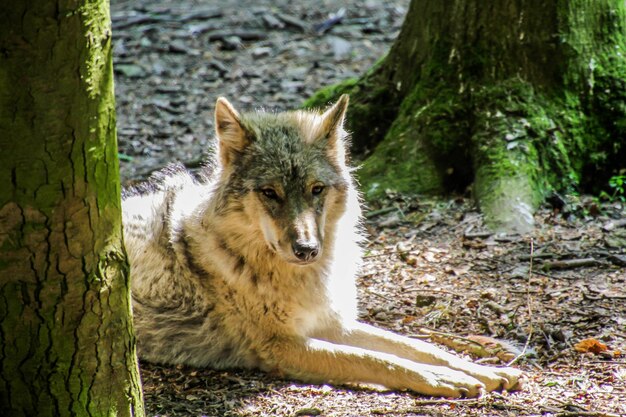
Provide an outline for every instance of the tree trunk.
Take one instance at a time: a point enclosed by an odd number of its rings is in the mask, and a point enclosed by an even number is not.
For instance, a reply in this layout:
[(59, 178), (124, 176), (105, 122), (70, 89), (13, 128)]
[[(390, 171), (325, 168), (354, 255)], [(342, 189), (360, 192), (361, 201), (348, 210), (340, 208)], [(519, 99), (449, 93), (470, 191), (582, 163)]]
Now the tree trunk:
[(547, 193), (606, 185), (609, 177), (626, 166), (626, 7), (624, 0), (565, 0), (550, 2), (535, 0), (496, 0), (486, 3), (479, 0), (413, 0), (400, 34), (387, 56), (363, 77), (322, 91), (306, 104), (319, 105), (336, 93), (352, 93), (353, 111), (347, 115), (356, 153), (367, 156), (360, 174), (367, 197), (376, 197), (386, 189), (416, 193), (436, 193), (464, 189), (473, 182), (474, 194), (491, 227), (500, 230), (528, 231), (532, 226), (532, 213)]
[(0, 408), (2, 416), (142, 416), (143, 408), (130, 309), (129, 269), (122, 241), (120, 190), (116, 140), (109, 8), (107, 0), (28, 1), (5, 0), (0, 7), (0, 339)]

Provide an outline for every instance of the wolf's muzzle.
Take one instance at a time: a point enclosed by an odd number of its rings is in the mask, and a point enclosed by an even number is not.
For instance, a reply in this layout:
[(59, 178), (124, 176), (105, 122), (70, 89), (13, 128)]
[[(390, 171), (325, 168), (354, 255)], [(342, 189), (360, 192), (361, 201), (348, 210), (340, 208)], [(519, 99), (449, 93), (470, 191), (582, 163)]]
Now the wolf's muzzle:
[(296, 257), (301, 261), (306, 262), (310, 262), (314, 260), (318, 256), (319, 252), (319, 244), (316, 242), (307, 242), (303, 243), (299, 242), (294, 242), (292, 245), (293, 252)]

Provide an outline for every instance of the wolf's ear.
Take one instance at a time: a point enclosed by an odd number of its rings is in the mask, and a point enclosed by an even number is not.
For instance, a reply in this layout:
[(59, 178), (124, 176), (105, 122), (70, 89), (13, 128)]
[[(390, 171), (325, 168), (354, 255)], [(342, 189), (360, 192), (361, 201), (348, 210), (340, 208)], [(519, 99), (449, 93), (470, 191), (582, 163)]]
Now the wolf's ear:
[(347, 94), (343, 94), (334, 105), (323, 113), (321, 117), (321, 129), (322, 137), (331, 139), (331, 143), (337, 140), (341, 134), (345, 117), (345, 114), (347, 110), (349, 101), (349, 97)]
[(313, 136), (315, 141), (323, 141), (329, 157), (333, 158), (342, 164), (346, 162), (346, 133), (343, 128), (343, 125), (349, 101), (349, 96), (344, 93), (334, 105), (327, 110), (320, 116), (317, 123), (317, 127)]
[(240, 115), (234, 108), (227, 99), (223, 97), (218, 97), (215, 108), (215, 127), (217, 136), (219, 141), (220, 156), (223, 165), (228, 165), (232, 160), (235, 154), (242, 151), (249, 143), (249, 136), (248, 132), (242, 124)]

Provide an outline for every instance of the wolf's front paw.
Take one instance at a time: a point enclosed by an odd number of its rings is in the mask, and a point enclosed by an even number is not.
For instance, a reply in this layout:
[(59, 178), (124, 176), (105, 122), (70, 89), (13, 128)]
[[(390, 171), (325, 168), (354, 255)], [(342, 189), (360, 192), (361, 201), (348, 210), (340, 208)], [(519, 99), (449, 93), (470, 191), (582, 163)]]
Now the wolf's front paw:
[(420, 370), (420, 380), (411, 389), (419, 393), (427, 395), (435, 396), (459, 398), (460, 397), (477, 397), (481, 395), (485, 392), (485, 385), (475, 378), (463, 372), (440, 366), (430, 366)]
[(525, 376), (521, 370), (514, 368), (508, 367), (503, 368), (493, 368), (496, 374), (506, 379), (506, 384), (504, 384), (502, 388), (511, 391), (521, 390), (523, 387)]
[(506, 390), (512, 391), (522, 389), (523, 385), (524, 375), (522, 371), (518, 369), (507, 367), (502, 368), (483, 366), (474, 364), (471, 370), (468, 370), (468, 373), (482, 382), (485, 386), (487, 391)]

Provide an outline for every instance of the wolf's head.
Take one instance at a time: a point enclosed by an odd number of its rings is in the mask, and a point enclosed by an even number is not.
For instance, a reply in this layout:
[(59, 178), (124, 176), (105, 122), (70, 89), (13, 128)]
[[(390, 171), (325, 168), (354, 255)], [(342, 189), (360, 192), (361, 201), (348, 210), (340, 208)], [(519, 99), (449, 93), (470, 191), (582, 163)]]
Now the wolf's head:
[(323, 113), (300, 111), (273, 114), (269, 113), (239, 114), (225, 98), (219, 98), (216, 104), (215, 123), (219, 146), (219, 156), (222, 168), (220, 181), (223, 185), (220, 192), (221, 210), (226, 213), (241, 212), (240, 220), (249, 222), (249, 227), (263, 236), (267, 249), (276, 253), (286, 262), (302, 265), (310, 264), (323, 257), (326, 235), (334, 230), (335, 224), (345, 211), (352, 180), (346, 162), (345, 146), (346, 134), (342, 126), (348, 103), (348, 95), (343, 95), (335, 104)]

